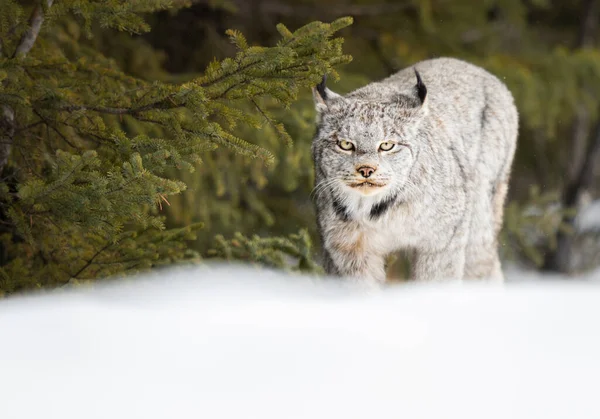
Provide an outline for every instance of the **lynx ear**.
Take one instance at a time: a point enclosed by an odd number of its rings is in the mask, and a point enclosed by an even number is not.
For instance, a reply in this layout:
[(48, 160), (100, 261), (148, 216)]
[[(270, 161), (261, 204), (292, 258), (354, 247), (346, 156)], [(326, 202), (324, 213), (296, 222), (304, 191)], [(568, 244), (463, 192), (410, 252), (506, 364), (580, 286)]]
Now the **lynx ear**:
[(327, 76), (324, 75), (321, 82), (316, 86), (312, 89), (315, 105), (317, 112), (322, 112), (328, 110), (328, 102), (334, 99), (342, 97), (339, 94), (335, 93), (326, 87)]
[(416, 89), (417, 95), (421, 103), (421, 106), (423, 106), (425, 102), (427, 94), (427, 89), (425, 85), (422, 80), (420, 75), (416, 68), (414, 68), (414, 71), (417, 79), (417, 83), (415, 87)]

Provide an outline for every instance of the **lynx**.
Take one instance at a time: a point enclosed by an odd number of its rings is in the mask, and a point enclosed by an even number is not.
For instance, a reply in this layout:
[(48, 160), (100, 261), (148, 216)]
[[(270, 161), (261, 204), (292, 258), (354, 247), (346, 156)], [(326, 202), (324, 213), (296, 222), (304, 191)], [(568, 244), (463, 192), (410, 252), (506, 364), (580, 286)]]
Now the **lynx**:
[(499, 79), (479, 67), (456, 59), (440, 58), (420, 62), (381, 81), (369, 84), (344, 96), (335, 93), (326, 87), (325, 78), (313, 91), (317, 115), (317, 128), (312, 147), (316, 178), (315, 196), (318, 224), (324, 250), (323, 261), (327, 273), (369, 282), (385, 282), (385, 257), (394, 252), (405, 249), (411, 257), (412, 279), (419, 280), (503, 279), (498, 250), (497, 236), (502, 223), (503, 210), (518, 131), (518, 115), (511, 93)]

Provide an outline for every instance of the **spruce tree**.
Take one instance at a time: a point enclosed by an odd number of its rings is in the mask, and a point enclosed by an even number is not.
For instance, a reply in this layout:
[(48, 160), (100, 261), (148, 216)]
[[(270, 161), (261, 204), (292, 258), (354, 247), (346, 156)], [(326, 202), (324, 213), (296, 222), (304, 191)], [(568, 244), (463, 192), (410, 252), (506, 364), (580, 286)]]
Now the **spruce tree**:
[[(248, 141), (235, 133), (266, 128), (274, 133), (279, 142), (288, 146), (293, 142), (284, 125), (274, 117), (273, 106), (288, 108), (302, 90), (308, 90), (325, 74), (337, 75), (334, 67), (351, 59), (341, 51), (342, 38), (333, 38), (335, 32), (351, 24), (351, 18), (342, 18), (330, 23), (313, 22), (292, 32), (281, 24), (276, 27), (281, 37), (273, 47), (251, 46), (241, 33), (232, 29), (226, 33), (238, 52), (232, 57), (211, 62), (202, 74), (184, 81), (148, 80), (125, 73), (114, 60), (104, 55), (91, 38), (106, 29), (138, 34), (150, 30), (145, 18), (149, 13), (185, 6), (184, 2), (157, 0), (38, 0), (25, 4), (12, 0), (3, 0), (0, 9), (0, 104), (2, 108), (0, 162), (0, 218), (1, 222), (0, 291), (9, 292), (131, 272), (178, 261), (197, 260), (200, 256), (187, 245), (201, 230), (201, 222), (167, 230), (161, 212), (187, 187), (176, 175), (184, 170), (191, 172), (203, 164), (202, 157), (221, 149), (255, 160), (257, 170), (265, 170), (276, 158), (269, 149)], [(274, 251), (266, 258), (274, 264), (285, 262), (274, 255), (288, 253), (310, 268), (308, 243), (302, 235), (260, 244)], [(217, 252), (227, 252), (227, 240), (217, 239)], [(228, 166), (212, 166), (211, 170), (226, 171)]]

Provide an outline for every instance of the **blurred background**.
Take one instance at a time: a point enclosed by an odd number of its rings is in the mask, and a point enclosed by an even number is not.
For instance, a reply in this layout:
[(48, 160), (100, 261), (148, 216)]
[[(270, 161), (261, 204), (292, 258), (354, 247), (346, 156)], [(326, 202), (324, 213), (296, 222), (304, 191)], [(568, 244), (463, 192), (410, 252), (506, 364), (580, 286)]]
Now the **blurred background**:
[[(235, 53), (223, 32), (228, 28), (240, 29), (253, 44), (270, 45), (278, 36), (274, 26), (280, 21), (292, 29), (314, 20), (329, 21), (342, 16), (354, 16), (354, 23), (339, 34), (344, 38), (344, 51), (354, 57), (351, 63), (340, 68), (340, 82), (329, 85), (335, 92), (346, 93), (371, 81), (380, 79), (424, 59), (441, 56), (459, 57), (486, 68), (506, 83), (515, 97), (520, 114), (520, 133), (502, 239), (503, 258), (531, 267), (568, 272), (577, 272), (597, 266), (600, 255), (592, 205), (597, 193), (597, 157), (600, 138), (600, 126), (597, 122), (600, 99), (600, 52), (597, 47), (600, 8), (597, 1), (504, 0), (496, 1), (445, 0), (397, 1), (322, 0), (318, 1), (240, 0), (220, 3), (198, 0), (191, 8), (175, 14), (162, 13), (156, 16), (152, 32), (142, 41), (161, 54), (161, 68), (172, 74), (202, 71), (214, 56), (221, 59)], [(243, 136), (277, 153), (277, 164), (267, 171), (252, 161), (218, 153), (210, 155), (216, 160), (184, 180), (192, 187), (182, 195), (180, 204), (169, 207), (169, 222), (179, 226), (199, 219), (206, 222), (206, 238), (218, 233), (229, 237), (236, 232), (266, 236), (291, 234), (305, 227), (317, 244), (313, 209), (309, 196), (313, 184), (310, 144), (314, 132), (312, 100), (308, 90), (290, 110), (282, 110), (280, 115), (295, 142), (292, 149), (285, 148), (262, 132), (248, 132)], [(136, 57), (129, 57), (128, 68), (147, 76), (147, 67), (135, 69)], [(201, 240), (196, 244), (203, 250), (210, 246), (210, 240)], [(402, 276), (404, 270), (391, 270), (391, 276)], [(576, 212), (563, 210), (576, 207)]]
[[(341, 94), (390, 75), (421, 60), (441, 56), (457, 57), (482, 66), (504, 81), (514, 95), (520, 114), (520, 131), (501, 241), (502, 256), (506, 263), (529, 269), (576, 274), (600, 265), (600, 208), (597, 165), (600, 152), (600, 62), (599, 37), (600, 1), (594, 0), (248, 0), (196, 0), (181, 3), (173, 9), (140, 14), (152, 30), (139, 34), (123, 31), (116, 25), (91, 24), (92, 37), (77, 36), (75, 41), (98, 51), (126, 75), (148, 82), (185, 83), (203, 75), (211, 63), (235, 56), (237, 49), (225, 31), (232, 28), (244, 34), (249, 45), (274, 46), (282, 36), (275, 26), (282, 22), (291, 32), (313, 21), (330, 22), (347, 15), (355, 21), (335, 34), (343, 39), (343, 52), (354, 57), (350, 63), (335, 66), (340, 78), (328, 87)], [(195, 258), (240, 260), (297, 270), (319, 271), (319, 248), (311, 194), (314, 179), (310, 150), (315, 118), (310, 88), (302, 87), (290, 107), (271, 101), (264, 106), (277, 121), (281, 121), (294, 142), (288, 147), (274, 126), (265, 125), (258, 129), (241, 124), (231, 129), (235, 135), (272, 153), (272, 165), (225, 147), (204, 150), (194, 172), (168, 168), (169, 177), (185, 182), (187, 190), (171, 196), (159, 206), (166, 227), (176, 229), (202, 222), (193, 239), (187, 238), (185, 249), (195, 251)], [(405, 278), (408, 266), (400, 254), (390, 268), (389, 278)], [(75, 32), (79, 21), (76, 13), (62, 16)], [(88, 269), (82, 279), (105, 275), (107, 271)], [(7, 273), (5, 290), (20, 289)], [(24, 18), (36, 2), (25, 2)], [(73, 274), (60, 278), (59, 284), (73, 280)], [(44, 285), (43, 278), (34, 283)]]

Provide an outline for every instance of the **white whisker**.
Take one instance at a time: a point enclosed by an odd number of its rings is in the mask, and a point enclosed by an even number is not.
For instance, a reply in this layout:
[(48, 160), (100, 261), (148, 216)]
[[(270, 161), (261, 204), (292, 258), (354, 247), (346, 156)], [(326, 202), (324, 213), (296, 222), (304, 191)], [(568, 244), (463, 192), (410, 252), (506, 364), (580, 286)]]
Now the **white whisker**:
[(328, 189), (332, 186), (340, 181), (344, 180), (340, 177), (335, 177), (333, 178), (324, 180), (324, 181), (318, 183), (313, 189), (310, 194), (311, 199), (318, 199), (319, 196)]

